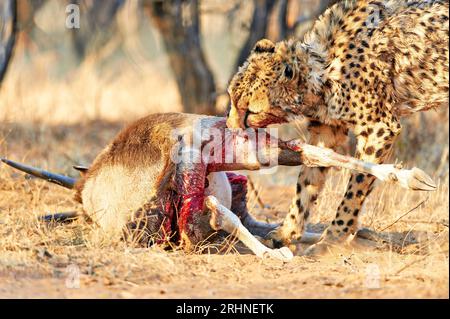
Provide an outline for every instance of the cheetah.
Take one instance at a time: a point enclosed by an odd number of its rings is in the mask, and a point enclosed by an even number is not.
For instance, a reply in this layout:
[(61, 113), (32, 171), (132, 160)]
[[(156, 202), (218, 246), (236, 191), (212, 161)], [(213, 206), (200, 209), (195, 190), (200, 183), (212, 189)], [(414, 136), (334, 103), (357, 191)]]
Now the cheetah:
[[(266, 39), (258, 41), (248, 58), (231, 80), (228, 89), (231, 102), (226, 124), (231, 128), (264, 127), (270, 124), (289, 122), (299, 118), (308, 119), (308, 143), (336, 149), (347, 142), (349, 130), (356, 136), (355, 157), (368, 162), (384, 163), (392, 151), (394, 143), (401, 130), (400, 118), (419, 111), (424, 111), (448, 104), (448, 52), (449, 1), (429, 0), (422, 1), (400, 0), (360, 0), (356, 1), (341, 1), (327, 9), (315, 22), (302, 40), (292, 39), (274, 43)], [(350, 177), (344, 197), (338, 208), (334, 219), (323, 233), (320, 242), (308, 248), (306, 254), (320, 254), (327, 251), (328, 247), (350, 242), (358, 227), (358, 220), (363, 203), (372, 190), (375, 178), (368, 174), (353, 172)], [(283, 225), (270, 235), (275, 244), (286, 245), (301, 237), (311, 211), (323, 187), (328, 168), (302, 167), (297, 183), (295, 196)]]

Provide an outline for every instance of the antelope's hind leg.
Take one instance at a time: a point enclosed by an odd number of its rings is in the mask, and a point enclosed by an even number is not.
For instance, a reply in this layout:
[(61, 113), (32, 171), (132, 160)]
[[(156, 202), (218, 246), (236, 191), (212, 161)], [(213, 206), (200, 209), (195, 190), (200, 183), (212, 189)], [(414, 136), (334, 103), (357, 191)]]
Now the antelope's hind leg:
[(246, 176), (234, 173), (228, 172), (227, 171), (226, 175), (232, 191), (232, 199), (231, 206), (230, 210), (239, 217), (242, 223), (250, 232), (250, 233), (263, 239), (267, 237), (270, 233), (276, 229), (280, 225), (277, 223), (267, 223), (256, 220), (248, 211), (247, 206), (247, 186), (248, 180)]
[(293, 258), (293, 254), (286, 246), (279, 249), (271, 249), (263, 245), (241, 222), (240, 218), (235, 214), (224, 206), (220, 204), (214, 196), (208, 196), (205, 200), (205, 205), (211, 213), (210, 222), (211, 227), (216, 231), (223, 230), (233, 235), (242, 242), (257, 256), (261, 258), (269, 256), (270, 257), (284, 261), (289, 261)]

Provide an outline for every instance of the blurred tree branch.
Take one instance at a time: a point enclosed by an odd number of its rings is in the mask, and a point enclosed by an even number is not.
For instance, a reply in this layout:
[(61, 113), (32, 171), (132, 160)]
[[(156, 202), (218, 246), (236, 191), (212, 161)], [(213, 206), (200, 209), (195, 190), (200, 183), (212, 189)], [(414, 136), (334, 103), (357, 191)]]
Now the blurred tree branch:
[[(275, 41), (280, 41), (294, 35), (296, 29), (301, 23), (305, 22), (305, 18), (298, 18), (292, 25), (288, 25), (288, 18), (291, 0), (253, 0), (254, 6), (251, 24), (249, 30), (249, 34), (241, 49), (236, 62), (236, 68), (244, 63), (255, 43), (259, 40), (265, 37), (268, 37), (268, 28), (272, 15), (276, 15), (274, 18), (278, 31), (277, 35), (273, 37)], [(315, 14), (307, 18), (309, 20), (316, 18), (318, 16), (327, 8), (340, 0), (320, 0), (319, 7)]]
[(96, 0), (68, 0), (68, 3), (79, 5), (82, 19), (82, 26), (78, 29), (69, 29), (72, 38), (72, 42), (79, 62), (83, 60), (90, 51), (94, 51), (107, 43), (115, 32), (114, 23), (116, 14), (125, 1), (123, 0), (104, 0), (100, 1)]
[(319, 11), (319, 15), (323, 13), (327, 8), (342, 0), (321, 0), (320, 2)]
[(306, 16), (301, 16), (296, 19), (291, 25), (288, 25), (287, 20), (289, 13), (289, 8), (290, 0), (279, 0), (280, 4), (279, 7), (278, 16), (277, 20), (279, 28), (278, 41), (289, 38), (294, 35), (297, 28), (302, 24), (306, 22), (311, 21), (317, 19), (327, 8), (342, 0), (320, 0), (317, 10), (313, 14)]
[(289, 4), (289, 0), (280, 0), (278, 16), (278, 25), (279, 31), (277, 40), (280, 41), (287, 38), (289, 33), (292, 31), (289, 27), (287, 23), (288, 10)]
[(195, 0), (173, 0), (159, 1), (151, 0), (143, 2), (144, 7), (151, 18), (152, 22), (162, 35), (164, 45), (169, 58), (169, 62), (178, 86), (184, 110), (189, 113), (215, 114), (216, 90), (214, 78), (206, 60), (201, 45), (199, 10), (199, 1)]
[(331, 6), (338, 2), (344, 0), (320, 0), (319, 6), (317, 10), (312, 14), (306, 17), (300, 17), (294, 22), (293, 26), (291, 26), (290, 30), (293, 34), (294, 33), (296, 28), (302, 24), (316, 19), (327, 9)]
[(11, 58), (15, 41), (16, 33), (16, 22), (17, 18), (16, 11), (16, 0), (2, 0), (0, 3), (0, 84), (6, 72)]
[(248, 36), (238, 55), (236, 62), (236, 69), (244, 63), (257, 41), (265, 37), (267, 32), (268, 20), (277, 0), (254, 0), (254, 6), (252, 18)]
[[(221, 3), (212, 2), (200, 9), (200, 0), (139, 0), (139, 6), (143, 9), (160, 33), (168, 56), (170, 65), (179, 90), (185, 112), (212, 114), (216, 114), (217, 89), (215, 83), (214, 77), (206, 59), (201, 43), (200, 16), (209, 12), (220, 13), (227, 16), (229, 20), (233, 21), (235, 16), (241, 13), (242, 8), (247, 2), (239, 0)], [(65, 0), (66, 4), (70, 3), (79, 5), (81, 14), (81, 28), (69, 30), (73, 48), (78, 62), (83, 61), (89, 53), (94, 53), (107, 44), (116, 33), (115, 17), (126, 0)], [(235, 64), (236, 68), (244, 62), (256, 42), (262, 38), (269, 37), (275, 41), (285, 39), (294, 34), (300, 19), (287, 19), (293, 4), (298, 6), (297, 2), (286, 0), (253, 0), (253, 8), (247, 7), (252, 10), (248, 34), (239, 51)], [(35, 30), (34, 17), (48, 0), (20, 0), (17, 4), (18, 24), (27, 37)], [(309, 19), (312, 19), (338, 0), (321, 0), (316, 2), (319, 8)], [(13, 0), (0, 0), (2, 6)]]
[(18, 0), (17, 3), (17, 28), (22, 32), (27, 35), (32, 32), (36, 25), (35, 26), (34, 18), (36, 14), (42, 7), (45, 3), (46, 0)]

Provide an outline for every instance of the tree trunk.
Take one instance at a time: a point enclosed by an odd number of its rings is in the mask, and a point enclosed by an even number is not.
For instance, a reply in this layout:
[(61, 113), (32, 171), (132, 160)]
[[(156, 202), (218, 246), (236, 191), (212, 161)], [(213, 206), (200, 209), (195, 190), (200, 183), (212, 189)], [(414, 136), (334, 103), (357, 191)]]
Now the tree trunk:
[(15, 41), (16, 29), (16, 4), (15, 0), (2, 0), (0, 3), (0, 84), (3, 79), (10, 61)]
[(254, 5), (253, 16), (252, 21), (250, 27), (249, 34), (242, 48), (241, 49), (236, 62), (236, 69), (244, 63), (257, 41), (265, 37), (267, 29), (268, 21), (270, 14), (276, 3), (276, 0), (254, 0)]
[(190, 0), (186, 1), (176, 0), (156, 1), (152, 0), (144, 3), (147, 12), (150, 16), (153, 23), (161, 34), (165, 48), (169, 58), (169, 62), (177, 84), (181, 97), (184, 112), (191, 113), (209, 114), (211, 115), (216, 114), (215, 101), (216, 103), (216, 89), (213, 75), (207, 63), (201, 46), (199, 12), (199, 4), (197, 0)]
[(279, 33), (278, 41), (283, 40), (295, 35), (296, 28), (304, 23), (312, 21), (318, 18), (327, 9), (331, 6), (338, 2), (343, 0), (319, 0), (317, 11), (309, 16), (305, 17), (299, 17), (290, 27), (287, 23), (287, 19), (289, 12), (289, 0), (280, 0), (280, 6), (278, 14), (278, 23), (280, 32)]
[(323, 13), (325, 10), (341, 0), (322, 0), (320, 1), (319, 10), (319, 15)]
[(114, 26), (115, 16), (120, 8), (123, 4), (125, 0), (104, 0), (100, 1), (72, 0), (68, 0), (68, 3), (78, 5), (80, 8), (80, 28), (69, 29), (71, 35), (72, 43), (79, 63), (91, 52), (97, 50), (106, 44), (114, 34), (115, 30)]
[(280, 2), (278, 16), (278, 26), (279, 30), (278, 37), (277, 41), (281, 41), (286, 39), (290, 33), (289, 27), (287, 23), (287, 19), (289, 3), (289, 0), (281, 0)]

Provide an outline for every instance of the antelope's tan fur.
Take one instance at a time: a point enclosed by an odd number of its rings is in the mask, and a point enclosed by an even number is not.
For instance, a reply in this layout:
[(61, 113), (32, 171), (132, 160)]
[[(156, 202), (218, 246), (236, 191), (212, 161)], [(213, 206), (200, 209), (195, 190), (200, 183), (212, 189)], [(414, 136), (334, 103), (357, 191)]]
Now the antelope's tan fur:
[(170, 157), (171, 150), (176, 141), (172, 134), (173, 130), (185, 127), (191, 127), (192, 122), (201, 117), (193, 115), (170, 113), (153, 115), (141, 119), (127, 127), (97, 156), (88, 172), (76, 184), (76, 197), (83, 205), (85, 213), (103, 229), (116, 235), (121, 232), (127, 222), (136, 211), (158, 195), (157, 192), (165, 187), (164, 183), (168, 183), (164, 179), (174, 167)]

